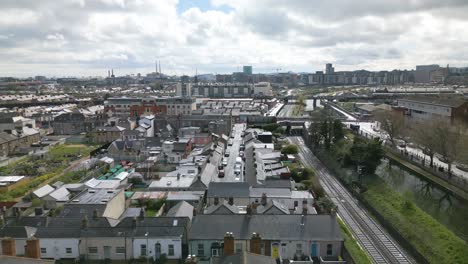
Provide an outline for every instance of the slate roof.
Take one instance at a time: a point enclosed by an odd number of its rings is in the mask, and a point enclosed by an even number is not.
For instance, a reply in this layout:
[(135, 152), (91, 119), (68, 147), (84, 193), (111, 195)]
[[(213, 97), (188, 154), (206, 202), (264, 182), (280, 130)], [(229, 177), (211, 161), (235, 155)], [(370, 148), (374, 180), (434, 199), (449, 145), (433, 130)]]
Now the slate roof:
[(181, 201), (171, 208), (169, 210), (166, 215), (172, 217), (189, 217), (190, 221), (192, 219), (193, 215), (193, 211), (194, 207), (190, 204), (184, 201)]
[(207, 196), (208, 198), (217, 197), (221, 197), (248, 198), (250, 197), (249, 184), (246, 182), (211, 182), (208, 189)]
[(3, 237), (25, 238), (29, 238), (30, 237), (36, 233), (37, 228), (33, 227), (23, 226), (6, 226), (1, 229), (0, 230), (0, 238)]
[(223, 202), (217, 205), (212, 205), (206, 208), (204, 212), (204, 214), (208, 215), (213, 214), (224, 214), (222, 215), (231, 214), (239, 214), (239, 209), (238, 207), (234, 205), (230, 205), (229, 203), (224, 200)]
[(266, 264), (277, 264), (276, 260), (269, 256), (260, 255), (252, 253), (246, 251), (242, 251), (241, 253), (233, 255), (220, 257), (213, 257), (212, 260), (212, 264)]
[(226, 232), (232, 232), (235, 239), (247, 240), (250, 239), (253, 232), (259, 233), (263, 239), (272, 240), (293, 240), (308, 241), (312, 240), (321, 241), (342, 241), (343, 239), (336, 218), (329, 215), (308, 215), (304, 216), (300, 215), (196, 215), (193, 220), (189, 238), (192, 240), (222, 240)]
[(287, 207), (283, 204), (275, 200), (270, 200), (265, 206), (261, 205), (257, 206), (256, 210), (257, 214), (290, 214), (290, 213)]
[[(106, 218), (102, 217), (94, 218), (88, 216), (88, 228), (82, 228), (83, 216), (80, 217), (68, 217), (64, 218), (58, 217), (53, 218), (49, 217), (23, 217), (29, 219), (25, 221), (11, 222), (0, 230), (0, 237), (6, 236), (24, 238), (34, 235), (38, 238), (67, 238), (94, 237), (116, 237), (122, 234), (118, 232), (125, 232), (127, 236), (132, 236), (143, 237), (147, 231), (151, 237), (180, 237), (184, 234), (190, 221), (189, 217), (167, 217), (137, 218), (137, 223), (135, 228), (133, 222), (134, 217), (128, 217), (121, 220), (115, 228), (110, 225)], [(20, 226), (21, 222), (31, 224), (39, 227)]]

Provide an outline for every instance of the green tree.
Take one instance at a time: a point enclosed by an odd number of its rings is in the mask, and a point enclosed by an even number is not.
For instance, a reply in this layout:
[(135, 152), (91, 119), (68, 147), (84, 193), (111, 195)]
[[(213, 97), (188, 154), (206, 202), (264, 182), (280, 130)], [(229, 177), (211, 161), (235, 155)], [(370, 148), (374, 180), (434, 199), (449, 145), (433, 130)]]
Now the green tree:
[(343, 126), (340, 120), (339, 119), (335, 119), (333, 122), (332, 128), (333, 132), (333, 142), (335, 143), (344, 138), (344, 133)]
[(357, 137), (353, 140), (353, 144), (350, 149), (350, 159), (355, 166), (362, 166), (363, 170), (363, 173), (368, 174), (373, 174), (380, 163), (384, 153), (382, 147), (380, 139), (374, 139), (367, 141), (365, 141)]
[(298, 147), (295, 145), (290, 144), (286, 146), (281, 150), (282, 155), (283, 154), (297, 154), (298, 152)]

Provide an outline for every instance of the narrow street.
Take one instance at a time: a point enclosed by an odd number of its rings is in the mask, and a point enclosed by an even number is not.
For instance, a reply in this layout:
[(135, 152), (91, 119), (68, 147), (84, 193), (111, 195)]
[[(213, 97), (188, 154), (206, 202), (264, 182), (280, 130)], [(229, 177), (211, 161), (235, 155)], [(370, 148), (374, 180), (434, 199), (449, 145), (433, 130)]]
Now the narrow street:
[(383, 228), (380, 224), (375, 221), (370, 215), (348, 191), (344, 187), (336, 178), (332, 176), (328, 170), (317, 158), (307, 146), (301, 137), (288, 137), (289, 143), (299, 146), (299, 151), (298, 155), (303, 164), (306, 166), (314, 168), (326, 193), (338, 207), (338, 215), (350, 228), (354, 236), (364, 250), (366, 250), (374, 263), (416, 263), (391, 237)]

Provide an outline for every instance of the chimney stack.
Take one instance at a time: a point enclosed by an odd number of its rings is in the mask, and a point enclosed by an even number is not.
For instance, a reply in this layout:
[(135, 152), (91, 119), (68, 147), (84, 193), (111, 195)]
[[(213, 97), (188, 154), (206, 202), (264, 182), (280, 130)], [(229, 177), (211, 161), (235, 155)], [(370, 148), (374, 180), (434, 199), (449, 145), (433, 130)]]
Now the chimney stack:
[(93, 219), (96, 220), (97, 220), (98, 216), (98, 211), (99, 210), (95, 209), (93, 211)]
[(248, 215), (252, 215), (252, 210), (253, 210), (251, 205), (249, 205), (251, 204), (247, 205), (246, 210), (246, 214)]
[(83, 218), (81, 223), (81, 227), (82, 229), (86, 229), (88, 226), (88, 218), (86, 214), (85, 214)]
[(214, 205), (218, 205), (219, 203), (219, 197), (214, 197)]
[(39, 239), (35, 238), (36, 237), (32, 237), (26, 241), (26, 257), (29, 258), (40, 259), (40, 246)]
[(8, 237), (3, 239), (1, 244), (2, 248), (2, 253), (3, 255), (12, 256), (16, 256), (15, 240), (12, 238)]
[(137, 225), (137, 219), (135, 216), (132, 220), (132, 228), (135, 229), (136, 229)]
[(250, 243), (250, 252), (256, 254), (261, 254), (262, 242), (262, 240), (259, 234), (254, 232), (252, 235)]
[(140, 210), (139, 216), (140, 220), (143, 220), (145, 216), (145, 210), (146, 209), (142, 208)]
[(262, 205), (265, 206), (266, 206), (267, 202), (267, 197), (266, 193), (262, 193), (261, 202)]
[(233, 233), (231, 232), (226, 232), (225, 236), (224, 237), (224, 256), (229, 256), (234, 254), (234, 240)]
[(234, 198), (233, 197), (229, 197), (228, 203), (230, 204), (228, 205), (234, 205)]

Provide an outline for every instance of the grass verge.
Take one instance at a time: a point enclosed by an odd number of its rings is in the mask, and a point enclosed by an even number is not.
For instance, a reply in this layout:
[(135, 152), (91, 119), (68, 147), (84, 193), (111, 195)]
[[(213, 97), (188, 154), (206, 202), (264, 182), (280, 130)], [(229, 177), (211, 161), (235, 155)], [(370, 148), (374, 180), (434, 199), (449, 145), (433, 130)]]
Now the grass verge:
[(384, 217), (386, 221), (399, 231), (402, 236), (421, 254), (431, 263), (468, 263), (468, 244), (453, 233), (429, 215), (395, 191), (393, 191), (382, 179), (375, 179), (368, 185), (369, 189), (362, 195), (365, 200)]
[(355, 263), (364, 264), (370, 264), (372, 263), (369, 257), (366, 252), (362, 249), (352, 235), (350, 231), (346, 225), (342, 220), (343, 219), (338, 218), (338, 220), (343, 238), (345, 247), (353, 259)]

